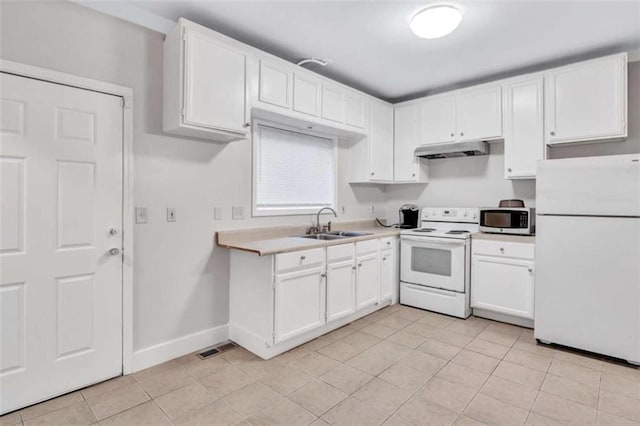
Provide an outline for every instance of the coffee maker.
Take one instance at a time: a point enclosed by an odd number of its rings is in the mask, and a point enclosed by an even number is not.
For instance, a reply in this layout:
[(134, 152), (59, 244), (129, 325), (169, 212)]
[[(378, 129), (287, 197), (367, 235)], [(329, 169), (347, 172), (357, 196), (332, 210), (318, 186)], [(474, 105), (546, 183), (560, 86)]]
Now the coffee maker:
[(420, 213), (418, 206), (414, 204), (405, 204), (400, 207), (399, 212), (399, 228), (410, 229), (417, 228), (419, 219)]

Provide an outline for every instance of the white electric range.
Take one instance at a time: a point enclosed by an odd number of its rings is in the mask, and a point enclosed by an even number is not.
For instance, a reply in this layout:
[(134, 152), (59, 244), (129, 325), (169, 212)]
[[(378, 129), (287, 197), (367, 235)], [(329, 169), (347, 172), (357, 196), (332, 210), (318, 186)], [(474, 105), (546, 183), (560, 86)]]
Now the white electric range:
[(403, 231), (400, 237), (401, 242), (400, 283), (400, 303), (406, 305), (462, 318), (466, 318), (471, 314), (470, 301), (470, 265), (471, 261), (470, 248), (471, 234), (479, 231), (479, 208), (437, 208), (423, 207), (421, 213), (420, 228)]

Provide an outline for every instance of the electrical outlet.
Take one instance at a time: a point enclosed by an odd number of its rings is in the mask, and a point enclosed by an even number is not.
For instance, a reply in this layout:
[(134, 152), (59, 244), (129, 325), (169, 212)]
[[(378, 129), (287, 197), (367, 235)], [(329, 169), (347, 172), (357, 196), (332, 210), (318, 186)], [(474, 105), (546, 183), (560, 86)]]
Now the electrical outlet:
[(240, 219), (244, 219), (244, 208), (241, 206), (233, 206), (232, 209), (232, 219), (236, 220)]
[(176, 213), (175, 208), (167, 208), (167, 222), (175, 222), (176, 220)]
[(222, 208), (218, 207), (214, 207), (214, 220), (222, 220)]
[(135, 220), (136, 224), (142, 224), (147, 223), (147, 208), (145, 207), (136, 207), (135, 210)]

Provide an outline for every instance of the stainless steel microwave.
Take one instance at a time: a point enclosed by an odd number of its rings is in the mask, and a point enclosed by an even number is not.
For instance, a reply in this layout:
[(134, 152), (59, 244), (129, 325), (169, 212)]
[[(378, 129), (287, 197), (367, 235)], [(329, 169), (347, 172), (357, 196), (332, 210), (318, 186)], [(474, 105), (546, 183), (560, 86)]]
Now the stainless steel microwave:
[(519, 207), (506, 207), (502, 208), (480, 208), (480, 231), (484, 232), (523, 235), (535, 235), (535, 208)]

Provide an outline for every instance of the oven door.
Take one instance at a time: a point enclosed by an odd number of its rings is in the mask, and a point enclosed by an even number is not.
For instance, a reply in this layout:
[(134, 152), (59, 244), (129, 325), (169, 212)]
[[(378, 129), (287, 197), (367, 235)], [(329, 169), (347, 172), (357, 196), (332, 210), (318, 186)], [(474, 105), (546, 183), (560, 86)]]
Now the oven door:
[(463, 293), (465, 289), (465, 257), (466, 253), (464, 240), (460, 240), (432, 237), (418, 237), (403, 235), (401, 239), (401, 281), (409, 283)]

